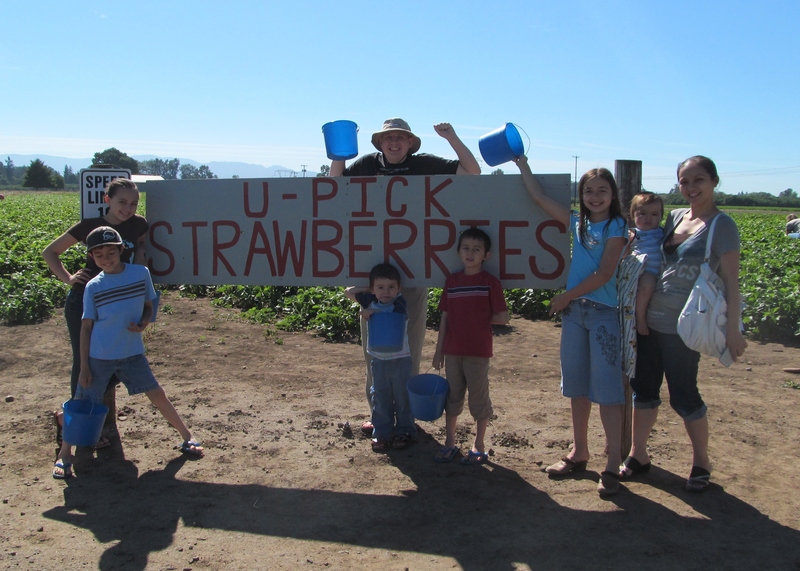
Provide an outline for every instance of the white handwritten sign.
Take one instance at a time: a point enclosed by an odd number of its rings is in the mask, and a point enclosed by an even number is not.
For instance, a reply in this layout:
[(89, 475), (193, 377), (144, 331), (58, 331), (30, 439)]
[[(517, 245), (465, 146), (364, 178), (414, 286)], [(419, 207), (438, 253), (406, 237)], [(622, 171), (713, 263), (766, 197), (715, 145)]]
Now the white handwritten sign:
[[(565, 284), (569, 261), (569, 239), (565, 228), (536, 207), (517, 175), (489, 176), (426, 176), (185, 180), (154, 181), (147, 184), (147, 216), (150, 223), (149, 260), (155, 282), (172, 284), (341, 285), (364, 283), (372, 266), (386, 260), (401, 270), (404, 285), (440, 287), (449, 273), (460, 268), (456, 248), (459, 232), (473, 225), (482, 228), (492, 239), (491, 256), (485, 268), (502, 280), (504, 287), (557, 288)], [(537, 175), (545, 193), (567, 206), (570, 198), (569, 175)]]

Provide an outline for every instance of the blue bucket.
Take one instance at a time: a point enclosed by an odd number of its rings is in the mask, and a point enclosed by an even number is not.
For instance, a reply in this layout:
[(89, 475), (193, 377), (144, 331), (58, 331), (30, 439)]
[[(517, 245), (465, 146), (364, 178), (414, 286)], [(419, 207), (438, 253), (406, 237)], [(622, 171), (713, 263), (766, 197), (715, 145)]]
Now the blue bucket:
[(358, 148), (357, 137), (358, 127), (355, 122), (347, 120), (338, 120), (324, 124), (322, 127), (326, 148), (327, 157), (332, 160), (347, 160), (358, 156)]
[(73, 445), (80, 446), (94, 446), (100, 438), (104, 422), (109, 409), (104, 404), (94, 404), (88, 400), (68, 400), (63, 405), (63, 440)]
[(395, 312), (375, 312), (370, 315), (368, 322), (368, 349), (380, 353), (392, 353), (402, 351), (405, 335), (405, 327), (407, 316), (401, 313)]
[(412, 414), (415, 419), (426, 421), (434, 421), (441, 417), (444, 411), (449, 386), (445, 378), (439, 375), (426, 373), (414, 376), (407, 382), (407, 387)]
[(480, 137), (479, 142), (479, 149), (484, 161), (490, 166), (495, 166), (511, 160), (524, 154), (524, 147), (522, 139), (515, 125), (511, 123), (506, 123), (505, 125)]

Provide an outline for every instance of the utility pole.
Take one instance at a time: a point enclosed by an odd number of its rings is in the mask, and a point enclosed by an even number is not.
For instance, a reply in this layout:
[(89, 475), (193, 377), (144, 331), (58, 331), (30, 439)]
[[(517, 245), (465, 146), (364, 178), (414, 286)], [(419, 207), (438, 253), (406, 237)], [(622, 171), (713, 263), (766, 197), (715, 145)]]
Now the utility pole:
[(577, 163), (579, 156), (575, 156), (571, 156), (575, 159), (575, 167), (573, 183), (573, 204), (576, 204), (578, 201), (578, 191), (577, 168)]
[(304, 164), (300, 166), (302, 167), (303, 178), (304, 176), (305, 178), (306, 171), (306, 167), (308, 166)]

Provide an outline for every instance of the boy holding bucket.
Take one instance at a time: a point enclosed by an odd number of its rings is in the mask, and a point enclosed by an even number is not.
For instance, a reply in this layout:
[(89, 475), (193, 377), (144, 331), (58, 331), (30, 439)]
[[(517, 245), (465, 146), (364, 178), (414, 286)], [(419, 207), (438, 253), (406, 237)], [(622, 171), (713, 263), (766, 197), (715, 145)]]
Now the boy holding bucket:
[(491, 239), (483, 230), (473, 227), (461, 232), (458, 243), (458, 255), (464, 266), (462, 271), (456, 272), (447, 277), (439, 305), (441, 317), (436, 351), (432, 363), (433, 368), (440, 369), (445, 363), (449, 392), (446, 404), (446, 441), (435, 457), (436, 462), (450, 462), (460, 452), (455, 443), (457, 417), (463, 410), (465, 395), (469, 390), (468, 403), (470, 413), (476, 421), (476, 435), (470, 451), (461, 461), (465, 465), (483, 464), (488, 461), (484, 440), (488, 422), (493, 412), (488, 383), (489, 361), (492, 355), (492, 324), (508, 324), (509, 316), (500, 281), (483, 269), (483, 262), (490, 257)]
[(390, 448), (405, 449), (411, 444), (416, 428), (412, 414), (407, 389), (412, 367), (407, 331), (407, 304), (400, 292), (401, 277), (397, 268), (386, 262), (373, 267), (369, 275), (369, 287), (350, 286), (344, 291), (348, 298), (359, 303), (361, 307), (360, 316), (370, 323), (368, 337), (362, 337), (362, 342), (371, 358), (371, 369), (372, 385), (370, 389), (372, 409), (372, 449), (376, 452), (384, 452)]
[[(453, 160), (426, 153), (417, 154), (422, 142), (411, 130), (407, 122), (400, 118), (390, 118), (385, 121), (381, 129), (372, 135), (371, 142), (378, 152), (363, 155), (346, 167), (344, 160), (332, 160), (329, 176), (377, 176), (454, 175), (480, 175), (481, 169), (473, 154), (460, 139), (450, 123), (440, 123), (433, 126), (438, 135), (447, 140), (458, 158)], [(408, 302), (409, 314), (408, 332), (412, 363), (412, 376), (419, 373), (422, 349), (426, 330), (428, 289), (422, 286), (404, 289), (404, 296)], [(367, 401), (371, 401), (370, 393), (372, 385), (370, 356), (365, 349)], [(361, 319), (361, 331), (362, 339), (367, 337), (368, 324)], [(372, 423), (363, 423), (362, 430), (366, 433), (372, 433)]]
[[(144, 393), (173, 427), (177, 429), (183, 439), (180, 452), (203, 457), (203, 448), (191, 438), (191, 433), (154, 377), (144, 354), (144, 346), (141, 333), (150, 322), (153, 315), (152, 301), (156, 296), (149, 271), (145, 266), (123, 263), (120, 256), (124, 248), (120, 234), (112, 227), (102, 226), (90, 232), (86, 239), (88, 254), (102, 271), (86, 284), (80, 336), (80, 371), (75, 399), (101, 404), (110, 378), (115, 374), (125, 385), (130, 395)], [(72, 477), (72, 446), (65, 431), (62, 445), (53, 472), (53, 478), (62, 479)]]

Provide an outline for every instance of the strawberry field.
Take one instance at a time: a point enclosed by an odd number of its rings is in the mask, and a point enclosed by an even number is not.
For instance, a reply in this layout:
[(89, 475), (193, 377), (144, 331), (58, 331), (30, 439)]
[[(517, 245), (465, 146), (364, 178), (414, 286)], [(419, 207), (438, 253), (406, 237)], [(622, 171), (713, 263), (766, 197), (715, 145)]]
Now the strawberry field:
[[(79, 207), (77, 193), (36, 193), (10, 194), (0, 205), (0, 324), (7, 326), (36, 322), (47, 317), (63, 305), (68, 287), (53, 277), (40, 255), (44, 247), (79, 219)], [(752, 339), (787, 343), (800, 340), (800, 240), (787, 238), (783, 233), (784, 215), (739, 211), (730, 213), (738, 224), (742, 240), (741, 273), (740, 283), (746, 307), (743, 313), (747, 335)], [(344, 296), (341, 288), (252, 286), (168, 286), (183, 295), (209, 297), (213, 303), (242, 309), (244, 317), (287, 330), (311, 330), (330, 340), (347, 340), (358, 336), (355, 308)], [(553, 295), (553, 290), (507, 290), (506, 295), (512, 312), (532, 319), (546, 319), (547, 302)], [(68, 270), (74, 272), (79, 268), (84, 255), (82, 247), (73, 247), (62, 258)], [(437, 325), (438, 290), (432, 290), (429, 302), (429, 326)], [(144, 210), (144, 194), (139, 209)]]

